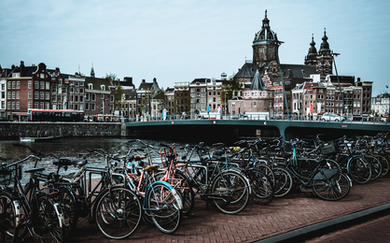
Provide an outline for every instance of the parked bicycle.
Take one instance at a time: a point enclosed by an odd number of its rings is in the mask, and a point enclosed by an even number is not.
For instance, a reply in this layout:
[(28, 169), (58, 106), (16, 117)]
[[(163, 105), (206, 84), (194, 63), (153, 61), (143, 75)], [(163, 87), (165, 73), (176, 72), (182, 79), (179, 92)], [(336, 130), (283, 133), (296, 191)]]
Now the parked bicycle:
[(38, 156), (30, 155), (23, 159), (9, 164), (2, 164), (0, 168), (0, 235), (1, 242), (18, 242), (23, 240), (28, 232), (30, 235), (38, 237), (41, 241), (62, 243), (64, 240), (64, 227), (66, 223), (60, 205), (56, 202), (55, 198), (59, 191), (47, 190), (44, 188), (39, 189), (39, 182), (34, 177), (35, 173), (43, 171), (46, 168), (32, 168), (24, 171), (30, 174), (29, 187), (26, 191), (21, 183), (22, 175), (22, 169), (21, 164), (26, 161), (33, 159), (37, 163), (40, 159)]

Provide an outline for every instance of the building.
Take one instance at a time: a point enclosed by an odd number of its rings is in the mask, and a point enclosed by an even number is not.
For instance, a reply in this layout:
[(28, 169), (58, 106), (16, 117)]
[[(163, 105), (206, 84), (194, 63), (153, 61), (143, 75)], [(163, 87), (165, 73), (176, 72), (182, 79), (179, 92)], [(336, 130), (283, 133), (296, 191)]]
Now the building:
[(377, 97), (372, 97), (371, 108), (376, 115), (381, 116), (390, 114), (390, 97), (389, 93), (385, 92), (383, 93), (376, 96)]
[[(251, 84), (255, 81), (255, 76), (259, 74), (265, 85), (266, 89), (274, 92), (266, 95), (274, 97), (272, 110), (268, 107), (269, 103), (265, 102), (256, 104), (267, 106), (259, 109), (264, 110), (270, 109), (274, 116), (279, 117), (288, 114), (306, 115), (309, 114), (321, 114), (325, 112), (330, 112), (339, 114), (360, 115), (370, 114), (370, 108), (367, 106), (372, 102), (367, 98), (371, 96), (372, 86), (372, 82), (367, 81), (361, 82), (359, 78), (355, 84), (355, 77), (342, 75), (338, 76), (332, 74), (333, 63), (333, 59), (336, 54), (331, 50), (328, 42), (328, 38), (325, 28), (319, 51), (317, 53), (313, 34), (309, 50), (304, 60), (304, 64), (284, 64), (279, 62), (279, 47), (283, 42), (277, 39), (277, 34), (270, 28), (270, 21), (267, 16), (267, 11), (265, 11), (265, 17), (262, 22), (261, 30), (256, 33), (252, 46), (253, 54), (253, 61), (246, 60), (245, 64), (241, 67), (235, 76), (240, 82), (244, 83), (246, 90), (250, 89)], [(242, 99), (253, 99), (253, 97), (249, 98), (248, 93), (244, 90), (241, 94)], [(244, 109), (240, 108), (240, 114)], [(245, 103), (243, 100), (238, 103)], [(239, 112), (236, 107), (235, 112)]]
[(103, 120), (110, 120), (110, 117), (114, 116), (115, 112), (115, 94), (116, 88), (109, 79), (100, 78), (92, 77), (85, 77), (85, 115), (89, 117), (94, 117), (95, 119), (102, 120), (102, 116), (106, 118)]

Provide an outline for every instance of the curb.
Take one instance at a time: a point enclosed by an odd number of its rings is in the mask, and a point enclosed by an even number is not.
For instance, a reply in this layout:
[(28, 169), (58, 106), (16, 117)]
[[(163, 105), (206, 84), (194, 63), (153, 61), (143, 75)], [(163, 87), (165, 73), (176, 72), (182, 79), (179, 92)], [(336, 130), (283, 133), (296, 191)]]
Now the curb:
[(263, 243), (286, 242), (302, 242), (328, 233), (347, 228), (360, 224), (364, 222), (390, 214), (390, 203), (386, 204), (364, 210), (344, 216), (304, 227), (284, 233), (261, 240), (253, 242), (257, 243)]

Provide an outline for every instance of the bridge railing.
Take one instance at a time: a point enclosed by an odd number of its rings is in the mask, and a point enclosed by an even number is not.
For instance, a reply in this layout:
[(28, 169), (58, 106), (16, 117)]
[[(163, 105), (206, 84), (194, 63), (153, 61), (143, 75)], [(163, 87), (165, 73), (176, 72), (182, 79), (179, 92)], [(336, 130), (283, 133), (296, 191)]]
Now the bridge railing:
[(315, 122), (332, 122), (355, 123), (390, 124), (389, 118), (366, 116), (350, 116), (335, 118), (329, 118), (325, 116), (317, 115), (298, 115), (294, 114), (290, 115), (272, 115), (274, 116), (252, 114), (250, 115), (241, 114), (239, 115), (221, 115), (213, 116), (190, 114), (192, 115), (169, 115), (165, 117), (159, 117), (144, 115), (146, 116), (140, 116), (133, 118), (124, 118), (124, 122), (142, 122), (165, 121), (172, 120), (170, 121), (179, 120), (265, 120), (281, 120), (292, 121)]

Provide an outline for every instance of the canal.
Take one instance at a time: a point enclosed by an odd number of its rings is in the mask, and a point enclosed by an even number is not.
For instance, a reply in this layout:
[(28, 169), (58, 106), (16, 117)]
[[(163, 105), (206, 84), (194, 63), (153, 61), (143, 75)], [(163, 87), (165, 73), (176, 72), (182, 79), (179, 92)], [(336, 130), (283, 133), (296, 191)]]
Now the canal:
[[(33, 153), (23, 145), (26, 145), (30, 147), (35, 151), (40, 152), (44, 154), (53, 153), (62, 158), (77, 159), (81, 158), (80, 153), (88, 153), (88, 149), (100, 148), (110, 153), (115, 153), (120, 151), (124, 154), (132, 148), (142, 148), (143, 145), (133, 139), (104, 137), (65, 137), (53, 142), (27, 143), (22, 143), (17, 140), (0, 140), (0, 157), (5, 159), (0, 162), (8, 164), (22, 159)], [(170, 145), (174, 144), (179, 158), (185, 154), (184, 148), (186, 144), (194, 145), (200, 142), (193, 140), (184, 142), (182, 141), (148, 139), (147, 139), (142, 139), (143, 142), (152, 146), (157, 151), (165, 145)], [(56, 168), (53, 164), (54, 157), (50, 156), (38, 156), (42, 158), (38, 163), (37, 167), (45, 167), (47, 173), (56, 171)], [(105, 165), (103, 158), (99, 156), (88, 157), (88, 165), (96, 167), (104, 167)], [(161, 159), (158, 153), (152, 152), (151, 154), (153, 163), (161, 164)], [(23, 162), (23, 171), (28, 168), (34, 168), (34, 160), (30, 160)], [(64, 174), (75, 172), (79, 169), (71, 165)], [(27, 182), (29, 176), (24, 174), (23, 177), (23, 182)], [(206, 144), (210, 145), (210, 142), (204, 141)]]

